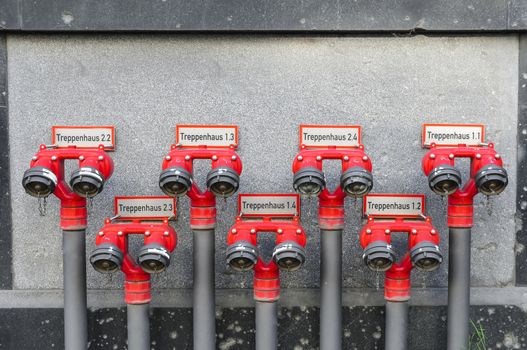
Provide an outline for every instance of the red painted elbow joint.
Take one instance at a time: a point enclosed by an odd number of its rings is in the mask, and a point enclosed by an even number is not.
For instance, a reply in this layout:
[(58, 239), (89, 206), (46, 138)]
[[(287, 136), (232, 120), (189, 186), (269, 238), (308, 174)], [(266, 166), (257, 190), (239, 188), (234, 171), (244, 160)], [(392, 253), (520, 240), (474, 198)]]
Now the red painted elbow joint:
[[(61, 200), (61, 228), (67, 230), (85, 229), (87, 224), (86, 198), (92, 198), (102, 191), (105, 183), (111, 176), (113, 172), (113, 161), (105, 151), (102, 145), (97, 150), (79, 149), (75, 147), (47, 149), (45, 145), (41, 145), (40, 150), (32, 159), (29, 169), (24, 172), (22, 183), (25, 191), (33, 197), (45, 198), (52, 194)], [(69, 185), (65, 181), (64, 166), (65, 160), (78, 160), (78, 168), (71, 174)]]
[[(232, 196), (239, 189), (239, 177), (242, 171), (242, 163), (234, 149), (220, 150), (203, 147), (196, 149), (181, 149), (172, 144), (172, 149), (164, 159), (159, 180), (159, 185), (163, 192), (169, 196), (174, 197), (188, 196), (191, 201), (191, 228), (196, 229), (211, 229), (215, 227), (216, 209), (216, 197), (225, 198)], [(200, 159), (210, 160), (212, 166), (206, 177), (206, 183), (207, 189), (202, 192), (194, 182), (193, 161)]]
[[(150, 302), (150, 274), (164, 272), (170, 263), (170, 253), (175, 249), (177, 242), (177, 236), (175, 231), (166, 220), (161, 223), (143, 223), (139, 222), (111, 223), (108, 218), (105, 225), (99, 232), (96, 239), (96, 247), (90, 257), (90, 262), (96, 271), (103, 273), (114, 273), (120, 269), (125, 275), (125, 299), (128, 304), (141, 304)], [(131, 234), (143, 235), (143, 245), (139, 251), (135, 261), (129, 253), (128, 241)]]
[[(300, 268), (305, 261), (306, 234), (296, 218), (291, 221), (272, 221), (268, 219), (261, 221), (243, 221), (239, 216), (235, 225), (231, 227), (227, 236), (227, 245), (226, 258), (230, 267), (237, 271), (244, 271), (255, 270), (254, 291), (256, 300), (272, 301), (278, 299), (279, 293), (279, 270), (294, 271)], [(272, 254), (272, 260), (266, 264), (261, 258), (257, 248), (257, 237), (259, 232), (275, 232), (275, 247)]]
[[(437, 147), (433, 144), (430, 151), (425, 156), (422, 163), (424, 172), (428, 177), (429, 186), (434, 193), (444, 196), (448, 196), (448, 226), (453, 227), (471, 227), (473, 223), (473, 198), (479, 192), (488, 196), (497, 195), (504, 191), (508, 183), (508, 176), (506, 171), (503, 167), (503, 162), (500, 155), (496, 152), (492, 143), (485, 147), (469, 147), (462, 145), (455, 147)], [(470, 179), (461, 189), (461, 172), (455, 167), (455, 158), (469, 158), (471, 162), (470, 169)]]

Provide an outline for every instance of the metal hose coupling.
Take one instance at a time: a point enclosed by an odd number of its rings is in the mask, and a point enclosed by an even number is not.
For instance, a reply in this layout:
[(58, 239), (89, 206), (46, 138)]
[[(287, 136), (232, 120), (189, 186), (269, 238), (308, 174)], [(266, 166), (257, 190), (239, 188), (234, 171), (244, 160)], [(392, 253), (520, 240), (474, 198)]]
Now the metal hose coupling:
[(243, 272), (247, 271), (252, 269), (256, 263), (258, 259), (258, 254), (255, 246), (250, 243), (246, 241), (239, 241), (227, 247), (226, 254), (227, 258), (226, 259), (230, 267), (236, 271)]
[(296, 242), (292, 241), (286, 241), (279, 244), (274, 248), (272, 256), (274, 260), (281, 270), (292, 271), (298, 270), (302, 266), (305, 261), (305, 249), (301, 245)]
[(374, 271), (380, 272), (389, 270), (394, 262), (396, 257), (391, 245), (385, 241), (379, 240), (380, 241), (375, 241), (369, 244), (364, 250), (362, 258), (368, 268)]

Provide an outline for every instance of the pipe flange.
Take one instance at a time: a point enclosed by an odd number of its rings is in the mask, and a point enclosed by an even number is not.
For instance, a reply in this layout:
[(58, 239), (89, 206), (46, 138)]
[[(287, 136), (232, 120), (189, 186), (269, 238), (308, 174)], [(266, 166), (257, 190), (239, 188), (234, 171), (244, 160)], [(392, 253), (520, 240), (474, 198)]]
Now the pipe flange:
[(164, 193), (169, 196), (174, 197), (180, 197), (185, 195), (192, 186), (192, 174), (184, 168), (180, 167), (172, 167), (162, 171), (159, 178), (159, 186)]
[(228, 167), (218, 167), (208, 172), (206, 179), (206, 185), (209, 191), (211, 191), (215, 196), (225, 198), (232, 196), (238, 190), (239, 186), (239, 176), (237, 172), (232, 169)]
[(506, 171), (503, 167), (494, 164), (490, 164), (483, 167), (477, 172), (474, 178), (477, 187), (479, 191), (483, 194), (488, 196), (493, 195), (497, 195), (504, 191), (508, 184), (508, 175)]
[(462, 180), (461, 174), (459, 170), (455, 167), (451, 165), (447, 164), (443, 164), (433, 169), (430, 173), (428, 177), (429, 186), (434, 193), (444, 196), (452, 194), (461, 186)]
[(170, 262), (170, 256), (169, 252), (163, 245), (156, 243), (152, 243), (142, 247), (139, 251), (137, 260), (143, 271), (150, 274), (158, 273), (162, 272), (169, 266)]
[(368, 268), (372, 270), (381, 272), (390, 269), (396, 257), (391, 245), (384, 241), (374, 241), (367, 246), (364, 250), (362, 258)]
[(30, 195), (34, 197), (40, 198), (44, 198), (48, 196), (53, 193), (58, 183), (58, 180), (55, 174), (50, 170), (42, 166), (35, 166), (25, 171), (22, 180), (22, 184), (26, 192)]
[(231, 268), (235, 270), (240, 272), (244, 272), (252, 269), (257, 262), (258, 254), (255, 246), (250, 243), (246, 241), (239, 241), (227, 247), (226, 254), (226, 258), (227, 262)]
[(361, 197), (365, 195), (370, 192), (373, 186), (373, 177), (371, 172), (361, 167), (353, 167), (346, 170), (341, 176), (340, 181), (340, 185), (342, 189), (348, 196), (357, 197)]
[(286, 241), (279, 244), (274, 248), (273, 252), (272, 257), (280, 269), (288, 271), (293, 271), (297, 270), (302, 266), (305, 261), (305, 249), (301, 245), (294, 241)]
[(326, 182), (325, 177), (323, 172), (317, 168), (313, 167), (307, 167), (299, 169), (294, 175), (293, 180), (293, 186), (296, 192), (303, 196), (306, 196), (310, 197), (314, 196), (318, 196), (326, 186)]
[(122, 263), (124, 255), (122, 251), (115, 245), (110, 243), (104, 243), (97, 246), (93, 251), (91, 255), (89, 260), (91, 264), (95, 270), (101, 273), (111, 273), (115, 272), (121, 268)]
[(430, 241), (424, 241), (415, 245), (410, 251), (410, 256), (412, 265), (422, 270), (427, 271), (432, 271), (437, 269), (443, 261), (443, 257), (438, 246)]
[(70, 186), (75, 193), (81, 197), (90, 198), (95, 196), (103, 190), (105, 179), (101, 172), (96, 169), (92, 167), (81, 167), (73, 172), (71, 176), (70, 182)]

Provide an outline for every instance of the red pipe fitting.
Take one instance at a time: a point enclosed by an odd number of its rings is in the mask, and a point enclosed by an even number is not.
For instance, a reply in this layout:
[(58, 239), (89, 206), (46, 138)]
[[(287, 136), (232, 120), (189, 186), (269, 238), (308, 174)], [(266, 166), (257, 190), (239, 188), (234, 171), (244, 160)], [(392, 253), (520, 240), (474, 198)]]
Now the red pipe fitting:
[[(105, 273), (115, 272), (119, 267), (125, 275), (125, 300), (127, 304), (139, 304), (150, 303), (151, 297), (150, 274), (161, 271), (168, 266), (170, 259), (168, 253), (173, 251), (177, 244), (177, 235), (174, 229), (168, 224), (168, 219), (160, 223), (135, 221), (122, 223), (112, 223), (110, 219), (105, 219), (105, 225), (99, 232), (96, 238), (96, 247), (90, 258), (91, 263), (97, 271)], [(133, 260), (129, 253), (129, 238), (131, 234), (143, 235), (143, 246), (140, 250), (137, 262)], [(158, 266), (162, 265), (163, 269), (158, 269), (151, 264)]]
[[(487, 147), (469, 147), (462, 145), (455, 147), (437, 147), (434, 143), (423, 159), (422, 163), (423, 171), (429, 178), (429, 185), (434, 192), (441, 195), (448, 195), (448, 227), (463, 227), (467, 228), (473, 226), (473, 198), (480, 192), (487, 195), (498, 194), (506, 188), (508, 182), (506, 171), (502, 168), (503, 164), (501, 157), (494, 149), (494, 144), (490, 143)], [(455, 158), (469, 158), (471, 162), (470, 173), (470, 178), (462, 189), (461, 184), (461, 173), (455, 167)]]
[(406, 254), (401, 263), (394, 263), (390, 269), (385, 272), (385, 283), (384, 292), (385, 300), (396, 302), (407, 301), (410, 299), (411, 283), (410, 277), (413, 266), (412, 265), (409, 254)]
[[(386, 271), (385, 278), (385, 299), (393, 301), (399, 301), (408, 300), (410, 295), (410, 273), (413, 265), (425, 271), (431, 271), (436, 269), (442, 261), (442, 255), (439, 249), (439, 233), (432, 225), (429, 216), (423, 221), (418, 221), (414, 219), (396, 218), (388, 220), (376, 220), (372, 217), (368, 217), (368, 222), (362, 229), (360, 233), (360, 243), (364, 250), (363, 259), (370, 269), (378, 271)], [(396, 257), (391, 245), (391, 235), (395, 232), (408, 234), (408, 250), (401, 262), (396, 262)]]
[[(344, 228), (344, 200), (347, 195), (361, 197), (370, 191), (373, 183), (371, 175), (372, 167), (370, 158), (365, 154), (363, 144), (356, 149), (338, 149), (334, 147), (312, 150), (304, 149), (297, 154), (293, 163), (294, 181), (294, 187), (301, 195), (319, 195), (319, 228), (325, 230), (340, 230)], [(325, 177), (323, 173), (323, 160), (340, 160), (342, 169), (340, 185), (332, 192), (326, 188)]]
[[(279, 268), (290, 271), (298, 270), (305, 260), (306, 233), (300, 225), (297, 216), (291, 221), (272, 221), (271, 218), (266, 218), (262, 221), (243, 221), (239, 215), (227, 236), (227, 262), (234, 269), (238, 271), (247, 271), (254, 268), (254, 299), (262, 301), (278, 301), (280, 291)], [(275, 232), (275, 246), (271, 261), (265, 263), (259, 256), (257, 249), (257, 235), (261, 232)]]
[(260, 257), (258, 260), (254, 267), (254, 275), (253, 290), (254, 300), (266, 302), (274, 302), (278, 300), (280, 296), (280, 287), (279, 268), (273, 259), (266, 264)]
[[(209, 149), (205, 146), (195, 149), (182, 149), (172, 144), (171, 150), (163, 161), (160, 182), (160, 186), (167, 195), (174, 197), (186, 194), (190, 199), (191, 206), (190, 215), (190, 224), (192, 229), (199, 230), (214, 229), (216, 225), (216, 196), (225, 197), (232, 195), (238, 188), (239, 176), (242, 171), (242, 164), (240, 158), (233, 148), (223, 150), (219, 149)], [(193, 182), (193, 161), (199, 159), (211, 159), (211, 169), (207, 177), (207, 190), (203, 191)]]
[[(98, 187), (93, 187), (100, 192), (103, 185), (111, 176), (114, 168), (112, 159), (104, 150), (104, 146), (100, 145), (98, 150), (79, 149), (74, 146), (66, 148), (57, 148), (49, 149), (42, 144), (38, 153), (33, 156), (29, 169), (24, 175), (23, 184), (27, 192), (36, 197), (45, 197), (52, 193), (61, 201), (61, 221), (60, 225), (63, 230), (78, 230), (85, 229), (87, 225), (86, 197), (92, 197), (96, 192), (81, 196), (68, 186), (64, 178), (64, 160), (78, 160), (77, 178), (82, 180), (82, 176), (86, 177), (85, 171), (90, 172), (87, 177), (96, 179)], [(40, 190), (45, 191), (41, 196)]]

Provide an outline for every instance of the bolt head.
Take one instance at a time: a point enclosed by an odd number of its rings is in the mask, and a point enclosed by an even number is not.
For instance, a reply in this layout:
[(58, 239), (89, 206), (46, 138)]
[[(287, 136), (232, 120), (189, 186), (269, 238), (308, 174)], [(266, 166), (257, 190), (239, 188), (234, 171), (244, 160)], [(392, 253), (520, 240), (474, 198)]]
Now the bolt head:
[(119, 236), (123, 236), (123, 232), (122, 231), (118, 231), (117, 235)]
[(167, 155), (165, 158), (165, 160), (170, 161), (171, 160), (171, 156)]
[(283, 232), (283, 230), (282, 229), (278, 229), (277, 232), (278, 234), (282, 234)]
[(317, 156), (316, 159), (317, 161), (321, 161), (322, 159), (322, 157), (321, 156)]
[(81, 155), (80, 157), (79, 155), (79, 160), (83, 161), (85, 158), (85, 157)]
[(343, 159), (345, 161), (349, 161), (349, 156), (344, 156)]
[(232, 229), (231, 232), (234, 234), (236, 234), (237, 230), (236, 229)]
[(215, 161), (219, 158), (215, 155), (213, 155), (212, 158), (213, 161)]
[(297, 159), (298, 161), (302, 161), (303, 159), (303, 157), (302, 156), (298, 156)]
[(35, 161), (39, 158), (37, 156), (33, 156), (32, 159), (34, 161)]
[(168, 235), (169, 237), (169, 231), (166, 231), (162, 234), (167, 237)]
[(104, 156), (100, 155), (102, 156), (98, 156), (98, 160), (100, 161), (103, 161), (104, 160)]
[(256, 229), (251, 229), (250, 232), (251, 234), (255, 234), (256, 233)]
[(56, 156), (52, 156), (51, 159), (52, 161), (56, 161), (57, 159), (57, 157)]
[(103, 231), (99, 231), (98, 234), (100, 236), (104, 236), (104, 232)]
[(368, 160), (368, 156), (364, 155), (366, 156), (363, 156), (362, 159), (363, 161), (367, 161)]
[(385, 234), (389, 234), (390, 232), (389, 228), (388, 230), (387, 228), (385, 231)]
[(432, 229), (431, 232), (432, 235), (435, 235), (436, 234), (436, 230), (434, 229)]
[(145, 234), (145, 236), (150, 236), (151, 235), (150, 231), (146, 231)]
[(501, 158), (501, 155), (499, 154), (495, 154), (495, 158), (497, 159)]
[(411, 233), (414, 234), (418, 233), (417, 232), (417, 230), (416, 229), (412, 229)]
[(456, 156), (452, 153), (450, 154), (449, 155), (449, 159), (452, 159)]
[(436, 157), (436, 155), (432, 153), (431, 155), (430, 153), (430, 159), (435, 159)]
[(367, 229), (366, 232), (367, 234), (371, 234), (372, 233), (371, 229)]
[(237, 156), (233, 155), (231, 158), (231, 160), (235, 161), (237, 158)]
[(302, 232), (302, 230), (301, 229), (297, 229), (296, 232), (297, 234), (301, 234)]
[(185, 158), (185, 160), (189, 161), (191, 158), (189, 155), (186, 155)]
[(475, 155), (476, 159), (481, 159), (481, 154), (477, 153), (479, 154), (476, 154), (476, 157)]

